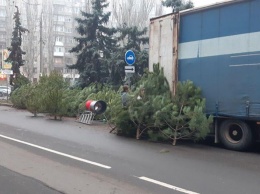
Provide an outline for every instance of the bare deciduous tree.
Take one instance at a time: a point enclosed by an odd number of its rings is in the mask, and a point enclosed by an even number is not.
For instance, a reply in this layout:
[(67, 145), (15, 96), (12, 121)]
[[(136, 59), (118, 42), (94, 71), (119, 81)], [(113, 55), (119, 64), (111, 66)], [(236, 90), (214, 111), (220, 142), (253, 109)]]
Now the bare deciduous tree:
[(156, 3), (154, 0), (111, 0), (112, 12), (113, 13), (112, 17), (112, 21), (114, 24), (115, 22), (117, 27), (129, 27), (136, 26), (141, 29), (148, 26), (147, 25), (149, 21), (149, 16), (154, 7), (155, 7)]
[(85, 12), (90, 13), (92, 9), (91, 2), (91, 0), (85, 0), (85, 10), (82, 11), (87, 11)]
[(24, 47), (26, 52), (25, 59), (26, 62), (23, 71), (28, 77), (29, 80), (32, 80), (34, 76), (34, 67), (39, 56), (39, 47), (36, 45), (39, 45), (39, 21), (40, 17), (39, 12), (39, 4), (38, 0), (33, 0), (29, 2), (31, 3), (24, 3), (26, 22), (25, 27), (31, 32), (26, 34), (25, 39), (23, 46)]
[[(15, 11), (15, 1), (7, 1), (6, 4), (6, 31), (8, 32), (12, 32), (14, 22), (13, 19), (13, 15)], [(7, 33), (6, 36), (6, 47), (10, 46), (11, 43), (12, 33)]]
[(53, 69), (54, 68), (53, 65), (54, 56), (53, 56), (55, 45), (55, 41), (56, 37), (54, 31), (54, 23), (55, 25), (54, 18), (54, 12), (53, 7), (52, 0), (44, 0), (46, 1), (42, 1), (43, 5), (43, 14), (42, 21), (43, 35), (42, 39), (43, 43), (43, 50), (44, 50), (43, 54), (45, 59), (42, 63), (47, 65), (47, 72), (45, 73), (49, 74)]
[(163, 6), (161, 2), (156, 4), (154, 13), (155, 15), (153, 16), (159, 16), (163, 14)]

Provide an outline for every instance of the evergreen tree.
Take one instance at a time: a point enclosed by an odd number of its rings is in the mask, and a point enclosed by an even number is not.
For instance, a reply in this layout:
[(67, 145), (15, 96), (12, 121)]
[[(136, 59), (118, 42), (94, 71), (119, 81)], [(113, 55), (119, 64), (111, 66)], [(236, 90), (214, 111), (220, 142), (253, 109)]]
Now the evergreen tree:
[(147, 44), (149, 39), (145, 36), (147, 33), (147, 28), (145, 28), (142, 30), (138, 30), (138, 27), (136, 26), (132, 26), (134, 27), (130, 27), (120, 28), (119, 30), (121, 34), (119, 37), (119, 41), (120, 40), (127, 43), (123, 44), (124, 48), (128, 50), (131, 49), (137, 51), (141, 51), (141, 45)]
[(144, 69), (148, 67), (148, 55), (147, 51), (143, 50), (142, 49), (142, 45), (148, 44), (149, 39), (146, 35), (147, 31), (147, 28), (140, 30), (135, 26), (131, 27), (129, 27), (119, 28), (118, 30), (120, 34), (118, 38), (118, 41), (122, 42), (121, 47), (112, 58), (113, 58), (112, 66), (110, 67), (111, 71), (110, 77), (113, 84), (117, 85), (122, 83), (125, 76), (124, 68), (126, 64), (124, 60), (125, 56), (125, 52), (128, 50), (132, 50), (135, 52), (136, 56), (136, 63), (135, 65), (136, 73), (134, 77), (135, 79), (144, 73)]
[[(65, 95), (65, 91), (68, 87), (68, 83), (64, 80), (62, 75), (54, 71), (55, 72), (51, 72), (49, 76), (42, 76), (40, 79), (38, 87), (38, 91), (42, 92), (41, 93), (41, 96), (39, 100), (42, 101), (42, 105), (43, 105), (42, 109), (46, 112), (50, 114), (50, 116), (54, 116), (54, 118), (56, 121), (58, 116), (61, 119), (66, 113), (66, 112), (69, 102), (66, 101)], [(38, 95), (40, 94), (35, 94)]]
[(35, 84), (28, 84), (28, 88), (25, 101), (26, 109), (33, 114), (35, 118), (37, 115), (37, 113), (41, 112), (43, 105), (43, 100), (42, 89), (40, 88), (38, 83), (33, 83)]
[(187, 1), (183, 0), (164, 0), (163, 2), (162, 0), (162, 5), (167, 7), (171, 7), (172, 8), (172, 12), (174, 13), (179, 11), (191, 8), (195, 7), (194, 6), (193, 2), (190, 0)]
[(154, 72), (149, 72), (144, 75), (140, 81), (140, 87), (137, 88), (129, 104), (128, 112), (131, 120), (136, 126), (137, 131), (136, 136), (137, 139), (147, 131), (149, 138), (154, 141), (171, 139), (175, 146), (178, 139), (188, 139), (197, 140), (205, 138), (209, 131), (209, 126), (212, 122), (212, 117), (207, 118), (204, 113), (205, 101), (201, 96), (201, 90), (194, 85), (191, 81), (184, 82), (178, 84), (177, 92), (175, 96), (171, 95), (169, 84), (164, 75), (163, 70), (157, 63), (153, 65)]
[(110, 63), (111, 53), (113, 53), (116, 46), (116, 40), (112, 37), (116, 31), (114, 28), (109, 28), (105, 26), (108, 22), (111, 14), (110, 12), (106, 13), (105, 14), (103, 10), (108, 7), (109, 4), (104, 0), (92, 0), (92, 13), (82, 12), (82, 18), (76, 18), (78, 25), (77, 30), (81, 37), (75, 37), (75, 39), (78, 43), (78, 45), (71, 49), (70, 53), (71, 52), (77, 53), (77, 60), (75, 64), (68, 67), (71, 69), (78, 69), (80, 76), (80, 86), (83, 87), (88, 86), (89, 84), (98, 82), (101, 83), (105, 82), (109, 75), (108, 63)]
[(14, 14), (14, 15), (13, 19), (15, 20), (15, 24), (14, 29), (12, 33), (11, 47), (7, 48), (10, 52), (9, 57), (4, 61), (7, 62), (8, 62), (12, 64), (13, 75), (10, 76), (10, 83), (11, 85), (15, 84), (13, 82), (14, 78), (15, 78), (19, 77), (20, 73), (20, 67), (23, 66), (25, 61), (22, 59), (22, 55), (24, 55), (27, 53), (23, 51), (21, 47), (22, 43), (22, 33), (29, 32), (28, 30), (21, 26), (20, 17), (20, 13), (18, 8), (16, 5), (17, 10)]
[(154, 72), (146, 72), (146, 73), (139, 82), (140, 86), (136, 90), (133, 98), (130, 104), (129, 108), (129, 112), (131, 120), (135, 123), (137, 127), (137, 131), (136, 138), (139, 139), (140, 135), (146, 130), (150, 128), (154, 127), (154, 120), (153, 115), (163, 108), (168, 107), (171, 102), (171, 95), (168, 82), (163, 73), (163, 69), (158, 64), (154, 64)]
[(149, 60), (149, 53), (145, 50), (143, 50), (137, 53), (137, 65), (136, 63), (135, 68), (136, 74), (138, 78), (142, 76), (144, 73), (146, 68), (148, 68)]
[(14, 80), (13, 81), (14, 88), (13, 88), (14, 90), (21, 87), (22, 86), (30, 83), (30, 80), (26, 77), (25, 76), (20, 74), (16, 74), (16, 76)]

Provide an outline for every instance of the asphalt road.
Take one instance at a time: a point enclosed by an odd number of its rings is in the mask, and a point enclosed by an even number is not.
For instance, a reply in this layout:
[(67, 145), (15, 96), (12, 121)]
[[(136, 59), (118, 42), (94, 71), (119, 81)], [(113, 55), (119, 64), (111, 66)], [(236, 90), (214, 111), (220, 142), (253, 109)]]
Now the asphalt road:
[(5, 194), (54, 194), (62, 194), (61, 192), (57, 191), (54, 189), (50, 188), (46, 185), (43, 183), (29, 177), (27, 177), (0, 166), (0, 183), (1, 189), (0, 193)]
[[(197, 145), (190, 143), (182, 143), (174, 147), (170, 145), (154, 143), (120, 137), (109, 133), (109, 128), (102, 123), (94, 122), (91, 126), (78, 123), (71, 119), (66, 119), (62, 121), (54, 121), (44, 117), (33, 118), (30, 113), (13, 109), (8, 107), (0, 107), (0, 165), (19, 174), (20, 179), (31, 177), (28, 181), (38, 181), (39, 185), (45, 185), (47, 189), (53, 188), (53, 192), (59, 192), (75, 194), (80, 193), (120, 193), (125, 194), (129, 193), (174, 194), (259, 194), (260, 174), (260, 150), (257, 146), (253, 151), (245, 153), (230, 151), (216, 146), (202, 145)], [(23, 189), (23, 185), (16, 184), (18, 189)], [(0, 178), (0, 187), (5, 185)]]

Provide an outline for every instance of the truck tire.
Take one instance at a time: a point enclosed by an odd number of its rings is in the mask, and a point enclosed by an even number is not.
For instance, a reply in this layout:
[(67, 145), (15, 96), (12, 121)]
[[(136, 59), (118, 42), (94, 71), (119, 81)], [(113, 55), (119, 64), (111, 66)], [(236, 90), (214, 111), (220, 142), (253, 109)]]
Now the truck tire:
[(252, 145), (253, 141), (253, 136), (252, 131), (249, 126), (245, 122), (238, 120), (226, 120), (222, 122), (220, 126), (219, 133), (220, 140), (225, 147), (232, 150), (240, 151), (244, 151), (246, 150)]

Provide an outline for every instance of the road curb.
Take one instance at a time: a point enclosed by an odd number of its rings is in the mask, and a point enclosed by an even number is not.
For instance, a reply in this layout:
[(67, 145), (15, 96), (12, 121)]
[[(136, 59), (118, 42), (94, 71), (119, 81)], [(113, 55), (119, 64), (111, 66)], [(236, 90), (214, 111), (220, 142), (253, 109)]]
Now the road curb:
[(0, 103), (0, 106), (7, 106), (12, 107), (13, 105), (14, 104), (6, 103)]

